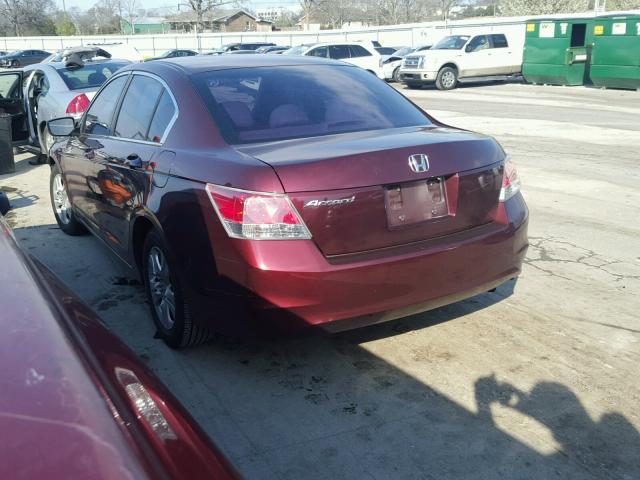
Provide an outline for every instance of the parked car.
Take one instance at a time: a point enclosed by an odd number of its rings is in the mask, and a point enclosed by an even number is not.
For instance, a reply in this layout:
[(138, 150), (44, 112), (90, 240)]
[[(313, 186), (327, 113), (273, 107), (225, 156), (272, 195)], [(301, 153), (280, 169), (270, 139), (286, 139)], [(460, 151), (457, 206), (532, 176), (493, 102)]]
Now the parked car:
[(291, 47), (283, 46), (279, 46), (276, 45), (272, 46), (266, 46), (260, 47), (256, 49), (256, 53), (265, 54), (269, 53), (270, 54), (280, 54), (285, 51), (289, 49)]
[(400, 70), (400, 80), (410, 88), (417, 88), (427, 84), (435, 84), (439, 90), (449, 90), (455, 88), (459, 82), (482, 81), (489, 81), (506, 79), (520, 73), (522, 62), (522, 48), (515, 49), (511, 47), (505, 34), (499, 33), (489, 33), (474, 35), (454, 35), (445, 37), (438, 42), (430, 50), (417, 54), (412, 54), (405, 57)]
[(148, 58), (144, 61), (150, 61), (162, 59), (175, 58), (183, 57), (194, 56), (198, 55), (198, 52), (192, 50), (184, 49), (174, 49), (163, 52), (161, 55), (154, 57)]
[(385, 80), (390, 81), (399, 82), (400, 67), (401, 67), (403, 58), (407, 55), (411, 53), (424, 51), (430, 49), (432, 45), (420, 45), (417, 47), (403, 47), (399, 49), (383, 61), (383, 71)]
[(282, 54), (289, 55), (303, 55), (338, 60), (358, 66), (374, 74), (380, 78), (384, 78), (384, 74), (382, 68), (382, 63), (385, 59), (367, 42), (330, 42), (328, 43), (319, 43), (303, 45), (291, 48)]
[(335, 331), (420, 312), (485, 292), (518, 275), (527, 247), (527, 208), (519, 191), (520, 182), (512, 162), (493, 138), (442, 125), (384, 82), (351, 65), (315, 57), (258, 55), (224, 56), (130, 65), (112, 77), (97, 94), (77, 127), (73, 118), (52, 119), (47, 126), (55, 137), (68, 137), (51, 148), (51, 196), (56, 221), (63, 231), (73, 236), (89, 229), (141, 275), (159, 336), (174, 348), (194, 345), (228, 323), (240, 324), (243, 318), (259, 318), (261, 326), (284, 321), (290, 328), (315, 327)]
[(7, 54), (1, 57), (0, 58), (0, 67), (6, 67), (17, 68), (40, 62), (52, 54), (42, 50), (19, 50)]
[(394, 54), (398, 49), (394, 47), (375, 47), (375, 50), (382, 56), (390, 56)]
[(18, 246), (8, 226), (0, 215), (0, 304), (3, 310), (0, 320), (3, 333), (0, 337), (0, 384), (3, 390), (0, 399), (0, 467), (0, 478), (59, 479), (110, 479), (119, 478), (152, 479), (231, 479), (238, 477), (224, 456), (177, 401), (146, 366), (103, 324), (96, 314), (72, 293), (41, 263), (28, 257)]
[(13, 129), (12, 133), (15, 146), (24, 146), (46, 154), (53, 142), (45, 126), (50, 119), (68, 116), (79, 119), (87, 108), (94, 94), (107, 79), (121, 68), (131, 63), (125, 60), (102, 58), (96, 58), (83, 62), (80, 53), (85, 50), (73, 50), (78, 56), (73, 64), (68, 64), (69, 57), (64, 57), (65, 61), (34, 64), (23, 69), (0, 73), (0, 108), (13, 115), (12, 125)]
[(255, 50), (231, 50), (229, 51), (223, 52), (224, 55), (233, 54), (255, 54), (259, 53)]
[(91, 44), (61, 49), (43, 60), (43, 62), (60, 62), (64, 60), (74, 53), (79, 54), (83, 60), (89, 60), (97, 57), (108, 58), (115, 58), (125, 60), (132, 62), (143, 62), (143, 55), (133, 46), (129, 44), (117, 43), (104, 43), (102, 44)]
[(220, 53), (224, 53), (235, 50), (256, 50), (261, 47), (276, 46), (274, 43), (268, 42), (251, 42), (247, 43), (233, 43), (225, 45), (219, 49)]

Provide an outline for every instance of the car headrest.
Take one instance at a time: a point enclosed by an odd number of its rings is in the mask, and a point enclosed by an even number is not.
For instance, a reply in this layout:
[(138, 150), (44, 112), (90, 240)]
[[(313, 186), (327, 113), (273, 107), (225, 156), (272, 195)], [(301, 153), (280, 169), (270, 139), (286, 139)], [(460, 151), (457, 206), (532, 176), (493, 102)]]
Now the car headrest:
[(309, 119), (307, 115), (299, 106), (292, 104), (284, 104), (275, 108), (271, 113), (269, 119), (269, 124), (271, 128), (277, 128), (287, 126), (300, 125), (309, 124)]
[(99, 72), (94, 72), (88, 76), (88, 83), (91, 85), (100, 85), (105, 82), (107, 78), (103, 73)]

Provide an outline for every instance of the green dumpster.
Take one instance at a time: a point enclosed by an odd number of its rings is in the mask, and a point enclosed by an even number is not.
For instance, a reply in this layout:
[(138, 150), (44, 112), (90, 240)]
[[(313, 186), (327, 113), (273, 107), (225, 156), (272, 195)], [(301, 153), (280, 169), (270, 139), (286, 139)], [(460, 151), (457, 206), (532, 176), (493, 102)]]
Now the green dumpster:
[(589, 49), (593, 20), (589, 18), (562, 18), (564, 19), (533, 20), (527, 21), (523, 60), (522, 73), (526, 81), (533, 83), (537, 83), (561, 85), (581, 85), (588, 80), (588, 65)]
[(640, 15), (624, 15), (618, 16), (597, 17), (593, 24), (592, 51), (590, 71), (590, 77), (595, 85), (605, 87), (619, 88), (640, 89)]

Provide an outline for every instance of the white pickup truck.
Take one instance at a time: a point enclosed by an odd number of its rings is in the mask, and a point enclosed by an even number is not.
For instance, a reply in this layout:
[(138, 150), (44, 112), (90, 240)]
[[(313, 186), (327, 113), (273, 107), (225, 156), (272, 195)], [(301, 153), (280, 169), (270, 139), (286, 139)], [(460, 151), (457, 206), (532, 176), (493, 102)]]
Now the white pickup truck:
[(514, 48), (510, 45), (505, 34), (497, 33), (470, 35), (454, 35), (445, 37), (438, 42), (429, 50), (405, 56), (399, 74), (400, 81), (410, 88), (417, 88), (423, 85), (435, 83), (436, 87), (441, 90), (449, 90), (455, 88), (459, 82), (486, 81), (500, 80), (520, 74), (522, 62), (522, 47)]

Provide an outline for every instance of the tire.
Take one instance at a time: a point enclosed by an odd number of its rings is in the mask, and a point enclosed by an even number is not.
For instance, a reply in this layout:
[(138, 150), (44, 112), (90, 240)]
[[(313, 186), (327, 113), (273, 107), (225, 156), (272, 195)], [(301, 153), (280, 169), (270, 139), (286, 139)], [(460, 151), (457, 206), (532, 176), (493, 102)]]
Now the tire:
[(49, 149), (47, 144), (50, 143), (52, 144), (55, 143), (55, 137), (51, 137), (45, 125), (45, 128), (40, 135), (39, 140), (42, 155), (48, 158), (49, 156)]
[(400, 83), (400, 67), (396, 67), (393, 72), (392, 76), (392, 80), (397, 83)]
[(20, 67), (20, 64), (18, 60), (13, 60), (11, 63), (11, 67), (13, 68), (17, 68)]
[(151, 230), (145, 238), (141, 266), (142, 270), (141, 275), (143, 279), (152, 316), (160, 338), (169, 346), (173, 348), (181, 348), (195, 346), (207, 340), (210, 336), (210, 331), (193, 321), (190, 308), (185, 298), (178, 276), (173, 272), (177, 271), (164, 241), (157, 231)]
[(438, 73), (435, 84), (438, 90), (451, 90), (456, 88), (458, 80), (458, 73), (456, 69), (451, 67), (443, 67)]
[(11, 208), (11, 206), (8, 198), (4, 192), (0, 191), (0, 216), (3, 216), (7, 214)]
[(81, 235), (86, 233), (86, 228), (77, 220), (73, 211), (71, 203), (68, 197), (67, 187), (60, 169), (55, 163), (52, 167), (50, 177), (50, 193), (51, 203), (54, 215), (59, 226), (62, 231), (67, 234), (73, 236)]

